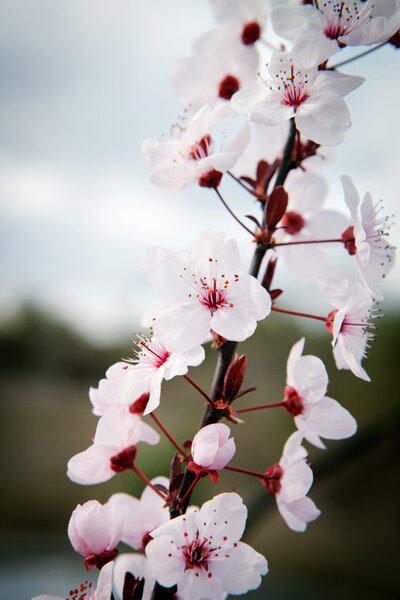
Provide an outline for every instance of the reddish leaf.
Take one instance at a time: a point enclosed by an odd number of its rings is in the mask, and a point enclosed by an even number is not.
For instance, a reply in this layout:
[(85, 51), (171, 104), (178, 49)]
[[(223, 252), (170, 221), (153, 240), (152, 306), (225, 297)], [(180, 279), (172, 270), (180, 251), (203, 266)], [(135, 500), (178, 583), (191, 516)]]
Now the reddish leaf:
[(171, 461), (170, 466), (170, 481), (172, 481), (177, 475), (181, 473), (181, 462), (180, 460), (177, 452), (175, 452)]
[(227, 370), (224, 380), (223, 391), (223, 395), (224, 399), (228, 402), (232, 402), (234, 398), (239, 391), (243, 382), (244, 377), (246, 372), (247, 362), (246, 356), (242, 355), (234, 360)]
[(265, 221), (266, 225), (270, 231), (273, 231), (278, 223), (282, 218), (286, 211), (287, 206), (288, 202), (288, 195), (282, 186), (277, 186), (272, 192), (268, 199), (265, 210)]
[(256, 173), (256, 177), (258, 182), (264, 182), (264, 179), (268, 173), (269, 169), (270, 169), (270, 165), (267, 161), (263, 160), (260, 160), (257, 166)]
[(271, 300), (274, 300), (280, 296), (283, 292), (283, 290), (281, 289), (274, 289), (269, 292), (270, 294)]
[(277, 257), (274, 257), (269, 260), (266, 269), (262, 282), (262, 286), (268, 291), (269, 291), (275, 271), (277, 261)]

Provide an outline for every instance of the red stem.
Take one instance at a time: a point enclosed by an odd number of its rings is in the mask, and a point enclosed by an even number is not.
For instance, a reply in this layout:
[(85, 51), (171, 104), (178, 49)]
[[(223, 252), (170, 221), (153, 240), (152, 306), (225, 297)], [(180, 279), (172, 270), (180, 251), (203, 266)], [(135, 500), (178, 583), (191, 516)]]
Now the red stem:
[(212, 408), (213, 404), (213, 403), (210, 397), (187, 375), (183, 375), (183, 377), (200, 393), (207, 401), (208, 403)]
[(232, 172), (228, 171), (226, 172), (240, 185), (247, 191), (254, 196), (258, 196), (257, 195), (254, 191), (241, 181), (241, 179), (236, 177)]
[(183, 456), (185, 456), (185, 452), (172, 436), (161, 423), (158, 418), (153, 414), (155, 413), (150, 413), (149, 417), (150, 416), (165, 435), (173, 445), (182, 455)]
[(287, 246), (303, 244), (308, 244), (327, 243), (340, 242), (344, 244), (345, 243), (343, 239), (324, 239), (320, 240), (302, 240), (298, 241), (288, 242), (275, 243), (271, 244), (273, 247), (283, 246)]
[(254, 238), (255, 238), (254, 233), (238, 218), (225, 201), (217, 188), (214, 188), (219, 198), (225, 207), (234, 219)]
[(282, 313), (287, 314), (304, 317), (316, 319), (321, 321), (326, 322), (326, 317), (323, 317), (315, 315), (293, 311), (282, 309), (272, 306), (272, 310), (278, 312)]
[(196, 485), (200, 478), (200, 474), (196, 474), (195, 478), (183, 497), (180, 501), (181, 504), (184, 505), (186, 499), (190, 494), (194, 487)]
[(265, 478), (265, 474), (255, 471), (247, 469), (237, 467), (229, 466), (225, 466), (224, 469), (241, 473), (253, 476), (260, 478)]
[(165, 500), (165, 496), (155, 487), (141, 470), (134, 464), (132, 467), (132, 469), (148, 486), (164, 500)]
[(280, 401), (280, 402), (261, 405), (246, 408), (236, 409), (231, 412), (236, 413), (243, 413), (258, 410), (285, 406), (286, 402), (287, 401)]

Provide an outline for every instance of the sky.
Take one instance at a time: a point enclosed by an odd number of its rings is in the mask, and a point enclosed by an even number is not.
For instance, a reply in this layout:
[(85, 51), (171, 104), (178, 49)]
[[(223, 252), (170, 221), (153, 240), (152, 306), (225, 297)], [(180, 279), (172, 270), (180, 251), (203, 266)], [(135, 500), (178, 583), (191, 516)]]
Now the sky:
[[(252, 252), (245, 233), (237, 227), (209, 190), (191, 187), (179, 192), (163, 192), (150, 185), (140, 146), (144, 137), (159, 138), (183, 112), (177, 96), (168, 81), (168, 68), (178, 59), (189, 54), (192, 40), (215, 24), (206, 0), (113, 0), (0, 0), (0, 218), (1, 267), (0, 314), (3, 323), (14, 321), (23, 302), (32, 301), (68, 323), (93, 340), (108, 341), (130, 334), (154, 296), (140, 269), (147, 250), (152, 244), (184, 249), (206, 226), (236, 236), (246, 258)], [(371, 191), (375, 199), (384, 198), (386, 214), (396, 213), (399, 184), (400, 147), (398, 143), (399, 54), (391, 47), (386, 47), (347, 66), (345, 72), (364, 76), (368, 80), (347, 99), (354, 123), (344, 142), (335, 149), (335, 157), (323, 170), (330, 183), (330, 205), (343, 204), (339, 176), (350, 173), (361, 193)], [(382, 288), (390, 306), (399, 301), (399, 269), (398, 262)], [(249, 211), (249, 200), (228, 181), (225, 188), (233, 209), (242, 215)], [(288, 288), (287, 305), (293, 305), (301, 290), (310, 297), (309, 290), (292, 282), (284, 269), (280, 281)], [(399, 245), (399, 227), (393, 227), (392, 243)]]

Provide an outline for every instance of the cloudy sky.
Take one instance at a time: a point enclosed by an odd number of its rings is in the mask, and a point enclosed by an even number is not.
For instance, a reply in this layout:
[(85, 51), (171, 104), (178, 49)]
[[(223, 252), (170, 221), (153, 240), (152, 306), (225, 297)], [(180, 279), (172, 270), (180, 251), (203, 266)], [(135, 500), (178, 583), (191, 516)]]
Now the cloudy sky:
[[(246, 234), (237, 229), (209, 191), (193, 188), (174, 193), (158, 191), (150, 185), (140, 149), (141, 139), (166, 133), (182, 111), (177, 96), (168, 83), (168, 68), (175, 60), (188, 54), (192, 40), (214, 24), (206, 0), (57, 0), (0, 0), (1, 15), (0, 30), (0, 117), (1, 317), (10, 319), (24, 300), (33, 300), (95, 339), (111, 339), (133, 328), (152, 295), (140, 269), (147, 248), (153, 244), (184, 248), (207, 225), (237, 236), (246, 254)], [(383, 196), (387, 213), (395, 213), (398, 202), (400, 151), (398, 141), (399, 55), (390, 46), (348, 66), (346, 72), (367, 76), (367, 82), (348, 98), (354, 125), (344, 143), (337, 148), (335, 159), (325, 170), (331, 185), (330, 204), (341, 197), (339, 178), (342, 173), (351, 174), (361, 193), (370, 190), (376, 200)], [(249, 212), (249, 200), (227, 183), (226, 191), (239, 215)], [(383, 289), (391, 304), (399, 298), (399, 270), (398, 264)], [(399, 232), (395, 227), (393, 239), (398, 246)], [(282, 274), (283, 281), (289, 285), (288, 275)]]

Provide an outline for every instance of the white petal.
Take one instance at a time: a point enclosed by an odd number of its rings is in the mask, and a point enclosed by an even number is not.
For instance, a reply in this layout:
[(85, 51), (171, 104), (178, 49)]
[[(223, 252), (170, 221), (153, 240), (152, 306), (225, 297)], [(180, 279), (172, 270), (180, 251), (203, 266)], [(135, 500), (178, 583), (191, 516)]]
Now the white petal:
[(302, 498), (291, 503), (284, 503), (277, 498), (277, 504), (279, 511), (289, 527), (293, 530), (299, 532), (304, 532), (308, 523), (318, 518), (321, 512), (310, 498), (306, 497)]
[(303, 136), (317, 143), (324, 145), (333, 146), (339, 144), (344, 138), (351, 125), (350, 113), (344, 101), (341, 97), (332, 95), (323, 95), (325, 96), (314, 97), (310, 96), (309, 99), (300, 105), (296, 113), (296, 123), (297, 127)]
[(261, 584), (261, 575), (265, 575), (268, 571), (268, 563), (264, 556), (255, 551), (253, 548), (246, 544), (239, 542), (236, 548), (230, 548), (226, 550), (224, 560), (220, 560), (210, 561), (210, 570), (213, 576), (217, 576), (222, 582), (222, 586), (225, 591), (231, 594), (243, 594), (250, 590), (256, 589)]
[(211, 328), (217, 333), (228, 340), (235, 341), (243, 341), (253, 334), (257, 326), (257, 322), (247, 309), (241, 306), (233, 307), (224, 307), (219, 309), (213, 314), (211, 322)]
[(322, 437), (329, 439), (343, 439), (351, 436), (357, 431), (357, 424), (355, 420), (349, 412), (335, 400), (328, 397), (323, 397), (320, 401), (307, 405), (302, 415), (306, 422), (308, 427)]
[(294, 374), (294, 368), (296, 363), (302, 354), (304, 347), (305, 343), (305, 339), (303, 336), (299, 341), (294, 344), (291, 349), (288, 357), (287, 366), (287, 384), (295, 388), (296, 380)]
[(324, 395), (326, 391), (328, 383), (328, 376), (322, 360), (314, 356), (309, 355), (300, 357), (293, 368), (293, 373), (295, 385), (293, 385), (301, 397), (305, 399), (308, 402), (314, 402), (320, 400)]
[(185, 560), (182, 551), (177, 548), (171, 535), (161, 535), (147, 544), (146, 549), (146, 555), (148, 559), (148, 565), (151, 572), (157, 581), (164, 587), (170, 587), (174, 585), (178, 582), (180, 577), (185, 571)]
[(176, 305), (169, 308), (159, 315), (155, 323), (154, 331), (163, 338), (168, 339), (168, 344), (170, 349), (180, 352), (188, 351), (201, 344), (206, 340), (211, 328), (211, 314), (209, 308), (196, 301)]
[(115, 446), (107, 446), (93, 445), (86, 450), (72, 457), (68, 462), (67, 477), (76, 483), (84, 485), (90, 485), (105, 482), (114, 476), (115, 472), (111, 469), (110, 458), (119, 451)]

